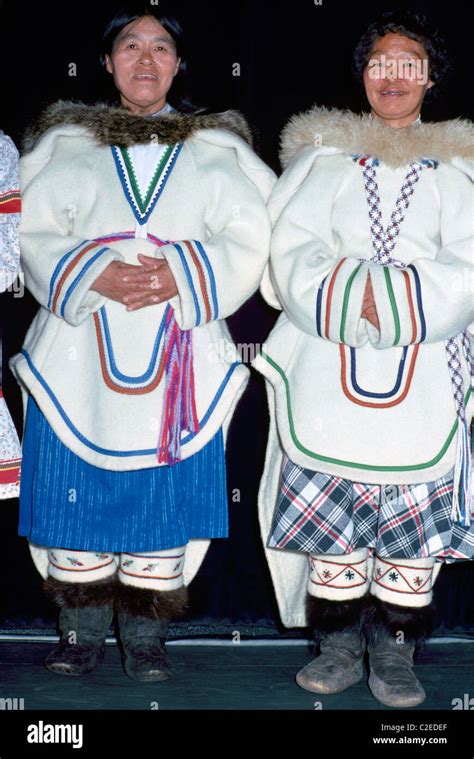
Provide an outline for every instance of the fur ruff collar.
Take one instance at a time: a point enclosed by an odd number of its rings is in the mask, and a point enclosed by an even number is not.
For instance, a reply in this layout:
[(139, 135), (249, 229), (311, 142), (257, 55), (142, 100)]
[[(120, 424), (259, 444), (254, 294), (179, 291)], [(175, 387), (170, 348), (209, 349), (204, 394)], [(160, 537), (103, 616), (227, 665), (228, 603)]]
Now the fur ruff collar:
[(48, 107), (26, 133), (23, 143), (24, 153), (32, 150), (41, 136), (51, 128), (67, 124), (75, 125), (87, 129), (99, 144), (105, 146), (114, 145), (125, 148), (135, 144), (146, 144), (154, 134), (160, 142), (168, 144), (182, 142), (192, 136), (195, 131), (203, 129), (224, 129), (233, 132), (252, 145), (252, 136), (248, 123), (240, 112), (231, 110), (214, 114), (191, 114), (171, 113), (155, 118), (137, 116), (124, 109), (100, 103), (92, 105), (71, 101), (58, 101)]
[(443, 162), (449, 162), (455, 158), (474, 160), (474, 127), (471, 121), (459, 119), (436, 123), (418, 123), (399, 129), (386, 126), (379, 120), (371, 118), (369, 114), (358, 115), (348, 110), (330, 109), (315, 106), (308, 111), (292, 117), (282, 132), (280, 159), (284, 169), (291, 159), (304, 149), (310, 147), (332, 147), (348, 154), (370, 154), (387, 164), (394, 167), (401, 166), (423, 157), (428, 157)]

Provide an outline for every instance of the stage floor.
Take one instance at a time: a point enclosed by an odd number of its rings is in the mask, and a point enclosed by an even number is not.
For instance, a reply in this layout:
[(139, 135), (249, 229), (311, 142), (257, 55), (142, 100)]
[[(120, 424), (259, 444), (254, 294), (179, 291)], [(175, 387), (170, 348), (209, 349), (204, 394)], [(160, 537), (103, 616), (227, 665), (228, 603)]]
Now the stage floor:
[[(119, 648), (114, 644), (107, 644), (105, 660), (96, 671), (81, 677), (66, 677), (49, 673), (41, 663), (55, 643), (17, 642), (0, 642), (0, 699), (23, 699), (24, 710), (111, 710), (148, 710), (157, 708), (167, 710), (313, 710), (318, 707), (327, 710), (391, 710), (377, 702), (371, 694), (365, 679), (341, 694), (326, 696), (305, 692), (294, 683), (294, 674), (312, 658), (311, 650), (304, 645), (207, 645), (171, 644), (168, 649), (177, 669), (175, 679), (164, 682), (140, 684), (127, 677), (122, 669)], [(427, 700), (417, 709), (430, 710), (453, 710), (453, 699), (469, 701), (474, 681), (474, 643), (436, 643), (429, 643), (417, 660), (416, 673), (427, 693)]]

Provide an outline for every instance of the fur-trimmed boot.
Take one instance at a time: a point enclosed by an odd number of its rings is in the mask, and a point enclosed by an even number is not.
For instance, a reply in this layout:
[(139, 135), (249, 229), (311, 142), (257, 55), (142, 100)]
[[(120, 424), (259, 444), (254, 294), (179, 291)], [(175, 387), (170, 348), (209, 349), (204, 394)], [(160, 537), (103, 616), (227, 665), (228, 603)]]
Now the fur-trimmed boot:
[(91, 583), (67, 583), (48, 576), (43, 585), (46, 595), (60, 608), (59, 623), (61, 638), (57, 645), (46, 658), (44, 662), (47, 669), (57, 674), (76, 676), (92, 671), (103, 659), (105, 651), (105, 642), (113, 618), (115, 596), (118, 583), (114, 577)]
[(406, 708), (415, 706), (423, 702), (426, 696), (425, 691), (413, 672), (413, 659), (415, 651), (429, 635), (432, 624), (432, 606), (416, 607), (400, 606), (372, 597), (373, 605), (367, 621), (366, 629), (370, 666), (369, 686), (376, 699), (386, 706)]
[(364, 675), (364, 664), (365, 640), (363, 634), (363, 616), (367, 597), (344, 601), (332, 601), (309, 595), (307, 600), (309, 624), (314, 636), (315, 642), (320, 644), (320, 654), (297, 674), (296, 681), (302, 688), (316, 693), (331, 694), (340, 692), (361, 680)]
[(124, 670), (132, 679), (144, 682), (167, 680), (174, 675), (174, 666), (165, 649), (165, 641), (170, 620), (182, 615), (187, 605), (188, 594), (186, 586), (174, 590), (162, 591), (147, 589), (121, 584), (117, 600), (117, 606), (121, 649)]

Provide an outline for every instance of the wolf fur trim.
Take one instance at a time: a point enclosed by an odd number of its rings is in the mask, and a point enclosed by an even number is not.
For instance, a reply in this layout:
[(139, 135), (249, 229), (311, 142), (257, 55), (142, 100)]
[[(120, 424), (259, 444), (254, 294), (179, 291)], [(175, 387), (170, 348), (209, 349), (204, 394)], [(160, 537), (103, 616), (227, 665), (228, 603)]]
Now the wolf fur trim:
[(368, 595), (346, 601), (334, 601), (308, 595), (307, 600), (307, 612), (308, 624), (316, 642), (318, 642), (323, 634), (330, 634), (336, 632), (361, 630), (363, 625), (365, 610), (368, 603)]
[(121, 584), (116, 601), (116, 610), (132, 616), (140, 616), (152, 619), (161, 619), (170, 620), (182, 616), (187, 607), (188, 599), (188, 594), (186, 585), (174, 590), (160, 591), (135, 587), (128, 585)]
[(170, 113), (158, 118), (153, 118), (135, 115), (125, 109), (101, 103), (92, 105), (71, 101), (57, 101), (46, 109), (26, 132), (23, 142), (23, 152), (26, 153), (32, 150), (41, 136), (49, 129), (64, 125), (73, 125), (86, 129), (101, 146), (115, 145), (124, 148), (137, 144), (147, 144), (154, 138), (164, 144), (172, 144), (184, 141), (192, 136), (195, 131), (207, 129), (221, 129), (234, 132), (246, 142), (252, 145), (252, 136), (250, 128), (244, 116), (237, 111), (231, 110), (214, 114), (190, 114)]
[(404, 641), (414, 643), (418, 646), (422, 646), (431, 633), (433, 624), (433, 603), (423, 607), (405, 607), (382, 601), (372, 596), (370, 605), (367, 612), (365, 628), (365, 633), (368, 640), (373, 640), (376, 635), (395, 637), (402, 631), (404, 635)]
[(95, 582), (83, 583), (69, 583), (60, 581), (52, 577), (48, 577), (43, 583), (43, 589), (48, 598), (56, 605), (61, 608), (82, 608), (86, 606), (99, 606), (113, 603), (117, 592), (118, 584), (116, 576)]
[(348, 154), (369, 154), (394, 167), (401, 166), (423, 157), (429, 157), (439, 161), (450, 162), (454, 158), (474, 160), (474, 126), (471, 121), (459, 119), (436, 123), (415, 123), (401, 129), (395, 129), (386, 125), (382, 121), (367, 114), (359, 115), (347, 110), (331, 109), (316, 106), (306, 112), (293, 116), (282, 131), (280, 158), (283, 168), (302, 150), (313, 147), (332, 147)]

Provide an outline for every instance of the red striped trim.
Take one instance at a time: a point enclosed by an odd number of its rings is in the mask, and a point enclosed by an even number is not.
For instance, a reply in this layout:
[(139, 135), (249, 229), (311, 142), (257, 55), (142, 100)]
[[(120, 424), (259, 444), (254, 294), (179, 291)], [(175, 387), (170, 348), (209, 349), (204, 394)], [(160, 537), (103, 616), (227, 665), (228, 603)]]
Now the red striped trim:
[(335, 269), (331, 278), (330, 283), (328, 289), (328, 293), (326, 301), (326, 307), (325, 330), (326, 338), (330, 339), (329, 338), (330, 313), (332, 298), (333, 291), (335, 283), (335, 280), (342, 265), (345, 262), (346, 258), (343, 258), (338, 264)]
[[(377, 557), (377, 560), (387, 565), (388, 567), (380, 577), (377, 577), (375, 570), (373, 577), (375, 583), (390, 591), (401, 593), (406, 593), (418, 595), (430, 592), (431, 586), (426, 590), (422, 590), (422, 588), (429, 584), (433, 569), (433, 567), (425, 568), (415, 567), (389, 562)], [(409, 586), (410, 590), (398, 590), (392, 586), (385, 585), (382, 581), (383, 579), (392, 569), (396, 570), (402, 578), (405, 583)], [(431, 573), (418, 588), (413, 586), (412, 582), (406, 577), (404, 575), (401, 569), (405, 569), (419, 573), (423, 572), (423, 571)]]
[(181, 577), (183, 573), (182, 572), (176, 575), (170, 577), (166, 577), (154, 575), (150, 574), (152, 573), (142, 574), (134, 573), (125, 571), (121, 566), (120, 568), (120, 572), (126, 575), (146, 579), (151, 579), (156, 580), (154, 579), (165, 580), (172, 580)]
[(115, 562), (113, 558), (110, 562), (92, 567), (81, 568), (69, 567), (63, 567), (56, 564), (50, 560), (50, 564), (56, 568), (62, 571), (81, 572), (91, 571), (103, 568)]
[(330, 585), (326, 583), (319, 583), (310, 578), (311, 583), (322, 587), (327, 587), (346, 590), (365, 585), (367, 583), (367, 579), (363, 582), (352, 585), (338, 586), (340, 585)]
[(431, 592), (431, 587), (427, 590), (423, 591), (413, 590), (401, 590), (393, 588), (383, 584), (374, 578), (376, 583), (381, 587), (395, 593), (413, 595), (422, 595)]
[(13, 464), (14, 465), (21, 461), (21, 457), (17, 457), (13, 459), (2, 459), (0, 462), (0, 469), (7, 467)]
[[(323, 584), (327, 587), (337, 587), (334, 584), (339, 577), (349, 570), (349, 567), (353, 568), (362, 563), (366, 564), (366, 560), (349, 565), (345, 564), (339, 564), (340, 570), (336, 575), (325, 580), (323, 576), (323, 572), (319, 571), (315, 566), (317, 560), (311, 558), (311, 567), (314, 567), (316, 575), (321, 579)], [(357, 569), (353, 569), (365, 583), (368, 579), (367, 574)], [(353, 585), (351, 584), (346, 587), (356, 587), (360, 584)], [(335, 564), (335, 562), (329, 562), (327, 563)], [(326, 563), (324, 560), (320, 560), (324, 563)]]
[(157, 374), (154, 380), (148, 385), (139, 388), (127, 387), (123, 387), (113, 381), (108, 372), (107, 364), (105, 356), (105, 351), (98, 313), (94, 313), (93, 315), (96, 332), (101, 368), (102, 374), (104, 381), (109, 388), (118, 393), (130, 395), (136, 395), (147, 394), (153, 391), (160, 383), (165, 369), (167, 354), (166, 349), (163, 349)]
[(68, 265), (64, 271), (56, 286), (56, 289), (51, 308), (53, 312), (55, 312), (60, 293), (65, 281), (69, 275), (72, 270), (85, 255), (91, 250), (96, 247), (98, 247), (95, 241), (84, 248), (81, 252), (76, 255)]
[(416, 567), (409, 566), (398, 563), (393, 563), (384, 559), (381, 557), (377, 556), (376, 561), (384, 563), (391, 567), (396, 568), (401, 568), (408, 569), (412, 571), (432, 571), (433, 567), (424, 568)]
[(0, 485), (19, 484), (21, 467), (19, 466), (6, 469), (0, 469)]
[(404, 278), (407, 291), (407, 296), (409, 305), (411, 321), (412, 325), (412, 334), (411, 343), (416, 343), (417, 325), (413, 300), (410, 279), (409, 275), (407, 271), (403, 270), (402, 273)]
[(198, 258), (194, 250), (192, 245), (189, 241), (185, 240), (184, 243), (187, 247), (190, 253), (197, 271), (202, 293), (206, 311), (206, 320), (210, 322), (211, 316), (211, 311), (209, 299), (206, 282), (204, 274), (201, 263)]
[(411, 383), (418, 354), (419, 344), (415, 345), (412, 355), (403, 392), (394, 400), (383, 403), (377, 403), (361, 400), (351, 393), (348, 387), (346, 379), (346, 365), (345, 346), (341, 343), (339, 346), (341, 361), (341, 384), (344, 393), (349, 400), (361, 406), (373, 408), (390, 408), (395, 406), (402, 402), (406, 397), (410, 389)]
[(0, 214), (6, 214), (21, 213), (21, 198), (18, 196), (4, 199), (0, 199)]
[(123, 552), (122, 556), (123, 555), (132, 556), (140, 558), (144, 560), (156, 558), (157, 559), (168, 559), (170, 560), (182, 558), (185, 554), (183, 553), (179, 555), (173, 556), (159, 556), (161, 555), (153, 556), (143, 556), (143, 554), (139, 554)]

